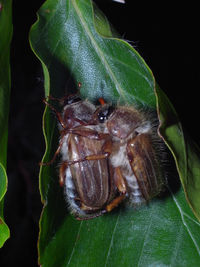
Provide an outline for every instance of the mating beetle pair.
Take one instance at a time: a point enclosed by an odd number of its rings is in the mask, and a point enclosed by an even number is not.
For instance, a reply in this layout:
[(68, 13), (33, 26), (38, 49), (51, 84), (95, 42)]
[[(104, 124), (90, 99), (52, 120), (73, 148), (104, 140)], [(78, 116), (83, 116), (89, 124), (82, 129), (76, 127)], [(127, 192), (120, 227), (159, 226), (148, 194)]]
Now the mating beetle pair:
[(115, 106), (105, 103), (103, 99), (98, 100), (101, 105), (97, 106), (86, 100), (82, 100), (76, 95), (72, 95), (65, 99), (64, 107), (62, 113), (57, 112), (46, 100), (45, 103), (55, 112), (59, 122), (61, 136), (58, 148), (53, 159), (60, 153), (62, 156), (60, 168), (60, 184), (64, 187), (66, 200), (68, 203), (72, 212), (77, 219), (90, 219), (101, 215), (112, 210), (126, 198), (133, 206), (149, 200), (161, 191), (164, 183), (162, 168), (162, 163), (158, 154), (158, 148), (164, 146), (157, 133), (157, 128), (150, 120), (146, 118), (145, 114), (132, 107), (124, 106)]

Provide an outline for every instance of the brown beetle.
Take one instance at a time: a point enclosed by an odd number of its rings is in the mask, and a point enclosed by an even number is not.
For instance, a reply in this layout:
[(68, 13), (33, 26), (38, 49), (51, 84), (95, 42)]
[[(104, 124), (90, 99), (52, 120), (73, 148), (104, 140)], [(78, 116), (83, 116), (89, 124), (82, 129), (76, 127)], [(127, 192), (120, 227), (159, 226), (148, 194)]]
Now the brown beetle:
[(152, 122), (152, 118), (148, 119), (149, 115), (146, 114), (132, 107), (124, 106), (112, 107), (112, 112), (110, 112), (111, 106), (105, 103), (101, 100), (102, 107), (96, 111), (95, 120), (104, 125), (104, 133), (109, 134), (112, 140), (112, 148), (110, 151), (109, 161), (112, 166), (114, 171), (113, 175), (113, 179), (123, 186), (123, 192), (126, 193), (128, 200), (135, 205), (149, 200), (160, 193), (165, 183), (164, 173), (162, 167), (162, 163), (165, 153), (164, 143), (158, 135), (157, 130), (159, 124)]
[[(113, 169), (108, 159), (112, 149), (112, 141), (110, 136), (107, 132), (106, 134), (104, 125), (97, 120), (98, 108), (87, 100), (82, 100), (76, 95), (72, 95), (65, 99), (64, 109), (62, 113), (60, 113), (51, 105), (45, 100), (44, 102), (55, 112), (59, 122), (61, 136), (59, 146), (52, 160), (48, 163), (42, 163), (45, 165), (52, 163), (57, 155), (61, 153), (62, 157), (60, 167), (60, 184), (64, 186), (66, 199), (72, 212), (77, 219), (90, 219), (101, 215), (111, 210), (119, 204), (125, 197), (125, 184), (118, 179), (118, 177), (113, 177)], [(108, 114), (111, 110), (110, 106), (107, 110)]]

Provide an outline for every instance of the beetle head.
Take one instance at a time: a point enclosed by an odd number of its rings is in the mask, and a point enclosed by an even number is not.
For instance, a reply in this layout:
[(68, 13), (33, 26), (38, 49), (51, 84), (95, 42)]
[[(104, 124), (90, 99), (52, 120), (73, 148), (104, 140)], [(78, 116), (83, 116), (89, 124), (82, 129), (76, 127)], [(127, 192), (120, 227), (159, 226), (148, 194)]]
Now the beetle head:
[(132, 108), (124, 107), (120, 107), (115, 109), (115, 110), (109, 118), (107, 122), (107, 127), (110, 134), (120, 139), (126, 139), (130, 134), (134, 135), (138, 134), (137, 133), (136, 129), (142, 124), (143, 119), (140, 113), (136, 110)]
[(114, 110), (114, 107), (110, 105), (103, 105), (99, 111), (97, 115), (98, 119), (99, 124), (100, 123), (103, 123), (108, 120), (109, 116), (111, 115)]
[(96, 108), (95, 107), (93, 104), (86, 100), (81, 100), (79, 96), (75, 95), (72, 95), (67, 98), (65, 102), (66, 104), (64, 107), (63, 115), (63, 119), (65, 124), (65, 128), (68, 129), (83, 125), (86, 125), (91, 121), (93, 113), (94, 113)]
[(98, 110), (98, 111), (97, 115), (99, 124), (100, 123), (105, 123), (109, 134), (118, 139), (125, 139), (131, 134), (135, 135), (137, 134), (136, 130), (141, 124), (143, 120), (142, 116), (136, 109), (128, 107), (115, 107), (111, 105), (105, 104)]

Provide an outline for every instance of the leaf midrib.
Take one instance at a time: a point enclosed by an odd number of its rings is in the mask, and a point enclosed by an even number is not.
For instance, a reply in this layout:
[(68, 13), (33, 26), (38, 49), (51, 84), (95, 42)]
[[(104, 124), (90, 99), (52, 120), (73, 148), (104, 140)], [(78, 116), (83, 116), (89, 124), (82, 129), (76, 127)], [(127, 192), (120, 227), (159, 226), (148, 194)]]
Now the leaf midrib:
[(119, 94), (121, 96), (125, 99), (124, 91), (120, 84), (119, 84), (117, 79), (115, 75), (111, 69), (104, 55), (104, 54), (94, 38), (92, 33), (87, 25), (87, 24), (76, 2), (76, 0), (72, 0), (71, 2), (76, 12), (80, 22), (83, 28), (87, 34), (94, 48), (106, 70), (107, 70), (114, 83)]

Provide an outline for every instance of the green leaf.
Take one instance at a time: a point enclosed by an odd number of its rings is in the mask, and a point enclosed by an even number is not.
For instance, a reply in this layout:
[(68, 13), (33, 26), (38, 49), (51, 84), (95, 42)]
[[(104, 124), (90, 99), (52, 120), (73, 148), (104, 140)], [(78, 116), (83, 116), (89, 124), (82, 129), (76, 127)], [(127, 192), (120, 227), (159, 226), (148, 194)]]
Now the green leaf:
[[(40, 190), (44, 207), (40, 222), (39, 253), (39, 261), (42, 266), (100, 266), (189, 266), (198, 266), (200, 262), (200, 252), (199, 223), (194, 216), (185, 199), (183, 190), (180, 188), (176, 191), (172, 186), (165, 198), (153, 200), (149, 205), (136, 209), (122, 206), (109, 214), (89, 221), (76, 221), (68, 212), (62, 190), (58, 185), (57, 163), (50, 166), (42, 166), (40, 173)], [(82, 84), (80, 92), (83, 98), (87, 98), (93, 101), (101, 97), (108, 101), (134, 104), (156, 110), (156, 103), (159, 102), (159, 114), (163, 124), (161, 129), (164, 137), (165, 129), (169, 134), (165, 136), (167, 143), (171, 140), (170, 148), (174, 149), (177, 134), (168, 132), (168, 125), (164, 125), (166, 104), (162, 108), (162, 101), (167, 101), (165, 96), (158, 88), (155, 96), (155, 83), (153, 75), (144, 61), (132, 47), (124, 41), (113, 37), (113, 31), (104, 15), (88, 0), (57, 0), (47, 0), (38, 12), (38, 19), (31, 29), (30, 40), (32, 48), (37, 57), (41, 60), (44, 72), (45, 84), (45, 94), (59, 97), (76, 91), (78, 81)], [(58, 143), (58, 137), (55, 120), (47, 107), (44, 114), (44, 133), (46, 144), (46, 150), (43, 161), (49, 161), (52, 157)], [(174, 180), (177, 177), (169, 177)]]
[[(93, 14), (91, 12), (90, 1), (65, 1), (63, 0), (58, 2), (54, 1), (47, 1), (41, 8), (39, 12), (40, 20), (32, 27), (31, 38), (33, 49), (37, 49), (37, 56), (42, 59), (49, 72), (51, 84), (51, 94), (63, 94), (66, 85), (70, 91), (70, 82), (75, 86), (80, 81), (82, 84), (81, 93), (83, 97), (88, 97), (91, 101), (103, 96), (106, 100), (119, 101), (119, 97), (122, 102), (131, 102), (136, 101), (141, 104), (147, 104), (154, 108), (156, 104), (154, 93), (154, 81), (151, 72), (141, 57), (125, 41), (112, 38), (103, 38), (95, 31)], [(107, 21), (103, 21), (99, 19), (100, 15), (98, 14), (96, 22), (97, 28), (101, 28), (101, 32), (107, 32), (109, 37), (111, 33)], [(71, 81), (66, 73), (71, 74)], [(46, 93), (49, 94), (48, 90), (46, 87)], [(42, 40), (37, 36), (42, 36)], [(65, 79), (62, 78), (65, 74)], [(131, 78), (126, 79), (127, 76)]]
[(0, 247), (2, 247), (4, 243), (9, 237), (10, 233), (8, 228), (4, 221), (3, 214), (4, 201), (3, 200), (5, 194), (7, 190), (6, 159), (7, 161), (7, 147), (8, 125), (9, 106), (10, 90), (10, 44), (12, 36), (12, 0), (0, 0), (0, 61), (0, 152), (1, 150), (0, 157)]
[(172, 105), (164, 93), (157, 87), (157, 94), (159, 110), (159, 115), (161, 123), (160, 131), (172, 153), (175, 159), (180, 178), (185, 192), (186, 197), (196, 217), (200, 220), (200, 196), (199, 198), (200, 190), (200, 151), (198, 147), (192, 141), (185, 131), (183, 129), (177, 114)]

